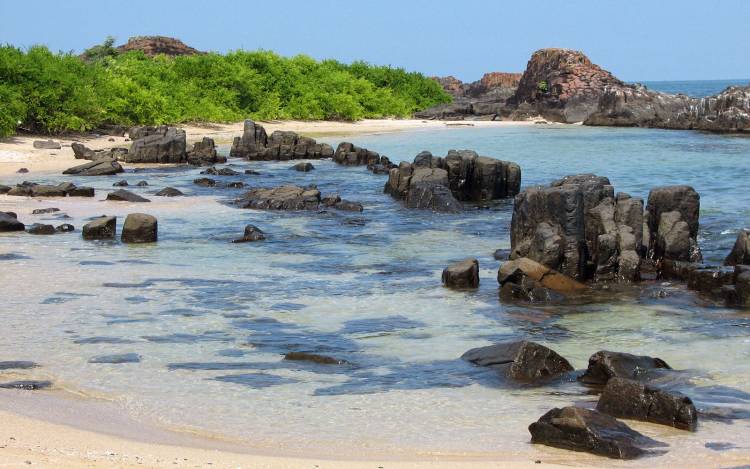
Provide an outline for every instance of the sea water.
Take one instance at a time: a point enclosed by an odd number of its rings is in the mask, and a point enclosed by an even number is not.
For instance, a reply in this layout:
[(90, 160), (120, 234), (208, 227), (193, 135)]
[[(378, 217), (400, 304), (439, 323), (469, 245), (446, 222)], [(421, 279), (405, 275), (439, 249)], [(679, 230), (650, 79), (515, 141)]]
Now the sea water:
[[(315, 183), (323, 193), (338, 192), (343, 198), (363, 202), (364, 212), (279, 212), (238, 209), (231, 203), (243, 190), (195, 186), (200, 168), (149, 168), (115, 177), (17, 176), (3, 178), (0, 183), (71, 181), (97, 187), (97, 197), (38, 201), (0, 195), (0, 210), (16, 210), (22, 222), (72, 223), (79, 229), (91, 216), (118, 214), (119, 229), (127, 212), (143, 211), (159, 219), (159, 242), (150, 246), (81, 240), (80, 232), (48, 236), (8, 233), (0, 235), (1, 322), (0, 360), (36, 360), (42, 367), (1, 378), (48, 378), (59, 388), (113, 400), (134, 417), (158, 421), (163, 427), (220, 435), (273, 451), (336, 456), (456, 454), (467, 456), (564, 457), (565, 452), (529, 445), (528, 425), (554, 406), (593, 405), (596, 397), (570, 377), (542, 387), (516, 386), (458, 359), (469, 348), (523, 338), (549, 345), (581, 370), (592, 353), (603, 349), (658, 356), (680, 371), (667, 385), (690, 396), (715, 419), (703, 418), (696, 434), (635, 422), (632, 426), (671, 446), (660, 464), (715, 455), (706, 442), (744, 447), (750, 437), (750, 315), (747, 311), (727, 309), (670, 282), (651, 282), (637, 288), (613, 291), (596, 302), (555, 305), (506, 304), (498, 296), (496, 250), (510, 247), (511, 199), (449, 215), (407, 209), (382, 191), (386, 176), (372, 174), (363, 167), (341, 167), (330, 161), (312, 161), (316, 169), (306, 174), (290, 170), (291, 162), (250, 162), (230, 158), (231, 167), (239, 171), (252, 168), (261, 175), (213, 176), (223, 184), (241, 180), (251, 187)], [(746, 181), (750, 180), (750, 138), (694, 132), (538, 125), (495, 128), (460, 128), (346, 138), (398, 161), (410, 161), (422, 149), (443, 156), (450, 148), (475, 150), (479, 153), (521, 164), (524, 188), (583, 171), (608, 176), (617, 191), (645, 198), (653, 186), (689, 183), (702, 195), (699, 241), (707, 262), (719, 264), (730, 250), (738, 230), (750, 224)], [(441, 287), (440, 273), (448, 263), (468, 257), (479, 258), (481, 283), (478, 291), (453, 291)], [(147, 180), (150, 186), (127, 188), (153, 200), (142, 204), (101, 201), (116, 179)], [(347, 361), (342, 365), (317, 365), (281, 360), (290, 351), (315, 352)], [(231, 244), (250, 222), (266, 232), (267, 241)], [(139, 363), (90, 363), (94, 357), (138, 353)], [(168, 184), (185, 192), (187, 197), (161, 198), (152, 194)], [(29, 214), (33, 208), (58, 207), (70, 217)], [(325, 137), (334, 146), (341, 139)]]

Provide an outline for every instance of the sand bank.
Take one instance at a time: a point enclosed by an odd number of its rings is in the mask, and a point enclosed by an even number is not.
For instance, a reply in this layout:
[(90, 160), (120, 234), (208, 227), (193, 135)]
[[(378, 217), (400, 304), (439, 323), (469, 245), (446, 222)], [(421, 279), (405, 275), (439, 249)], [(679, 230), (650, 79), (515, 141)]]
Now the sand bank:
[[(58, 172), (86, 161), (75, 160), (70, 144), (74, 141), (78, 141), (93, 149), (102, 149), (116, 147), (127, 147), (132, 143), (123, 137), (101, 136), (62, 137), (53, 139), (62, 143), (62, 148), (58, 150), (35, 149), (32, 144), (36, 140), (45, 140), (49, 137), (24, 135), (0, 140), (0, 177), (16, 173), (22, 167), (30, 170), (29, 180), (33, 180), (34, 173), (45, 173)], [(454, 122), (446, 121), (379, 119), (353, 122), (309, 121), (279, 121), (261, 122), (269, 133), (278, 130), (288, 130), (312, 137), (357, 135), (392, 132), (481, 127), (499, 127), (533, 125), (533, 121), (523, 121), (519, 122), (503, 121)], [(233, 138), (242, 134), (243, 122), (228, 124), (185, 125), (180, 127), (186, 130), (188, 145), (207, 136), (213, 138), (217, 144), (230, 144)]]

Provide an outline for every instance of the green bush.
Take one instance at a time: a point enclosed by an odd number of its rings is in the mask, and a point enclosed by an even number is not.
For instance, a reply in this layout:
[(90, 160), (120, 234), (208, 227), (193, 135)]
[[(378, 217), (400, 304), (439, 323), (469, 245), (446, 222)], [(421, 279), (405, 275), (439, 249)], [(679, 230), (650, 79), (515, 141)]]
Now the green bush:
[(450, 98), (436, 82), (420, 74), (386, 66), (373, 66), (361, 61), (348, 65), (334, 60), (316, 61), (308, 56), (282, 57), (270, 51), (236, 51), (223, 55), (211, 53), (170, 58), (165, 56), (150, 58), (139, 52), (117, 53), (109, 37), (104, 44), (89, 49), (80, 57), (67, 53), (52, 53), (46, 47), (36, 46), (24, 51), (11, 46), (0, 46), (0, 136), (12, 135), (19, 121), (22, 128), (48, 133), (89, 130), (106, 124), (145, 125), (199, 121), (229, 122), (251, 117), (258, 119), (325, 119), (348, 120), (385, 117), (408, 117), (414, 112), (439, 103), (449, 102)]

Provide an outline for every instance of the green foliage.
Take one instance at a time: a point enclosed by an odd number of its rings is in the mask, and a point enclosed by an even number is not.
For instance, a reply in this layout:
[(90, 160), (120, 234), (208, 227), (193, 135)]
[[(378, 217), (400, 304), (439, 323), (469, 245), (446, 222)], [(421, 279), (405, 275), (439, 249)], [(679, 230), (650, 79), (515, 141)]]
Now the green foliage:
[(537, 90), (542, 93), (546, 93), (550, 90), (549, 89), (548, 81), (544, 80), (537, 83)]
[(318, 61), (306, 56), (286, 58), (269, 51), (237, 51), (222, 55), (212, 53), (177, 57), (158, 56), (151, 59), (140, 52), (117, 53), (109, 37), (103, 44), (87, 50), (82, 59), (71, 54), (51, 53), (46, 47), (36, 46), (24, 51), (8, 45), (0, 48), (0, 136), (13, 134), (20, 120), (22, 128), (51, 133), (89, 130), (105, 124), (159, 124), (198, 121), (228, 122), (250, 117), (258, 119), (321, 119), (354, 120), (363, 118), (404, 117), (429, 106), (450, 101), (449, 97), (436, 82), (420, 74), (385, 66), (373, 66), (361, 61), (348, 65), (332, 60)]

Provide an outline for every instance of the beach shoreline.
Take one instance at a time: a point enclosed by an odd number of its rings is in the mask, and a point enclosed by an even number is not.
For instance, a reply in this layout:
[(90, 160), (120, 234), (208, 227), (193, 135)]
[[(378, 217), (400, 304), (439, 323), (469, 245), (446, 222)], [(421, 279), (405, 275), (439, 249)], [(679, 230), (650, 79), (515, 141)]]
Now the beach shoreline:
[[(0, 176), (9, 176), (15, 174), (22, 168), (28, 169), (31, 175), (58, 173), (70, 167), (87, 162), (75, 159), (70, 144), (77, 141), (94, 150), (106, 149), (116, 147), (129, 147), (132, 142), (121, 136), (83, 134), (79, 136), (66, 136), (54, 137), (39, 135), (19, 135), (0, 140)], [(275, 131), (294, 131), (301, 135), (315, 138), (336, 136), (345, 137), (386, 133), (463, 128), (488, 128), (525, 126), (534, 125), (537, 120), (514, 121), (448, 121), (409, 119), (367, 119), (354, 122), (330, 121), (274, 121), (260, 122), (266, 129), (269, 134)], [(177, 127), (185, 130), (188, 146), (204, 137), (212, 137), (217, 145), (231, 144), (233, 138), (242, 135), (244, 122), (227, 124), (217, 124), (213, 123), (177, 125)], [(37, 149), (32, 146), (35, 140), (46, 140), (51, 139), (62, 143), (62, 148), (58, 150)]]

